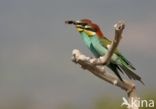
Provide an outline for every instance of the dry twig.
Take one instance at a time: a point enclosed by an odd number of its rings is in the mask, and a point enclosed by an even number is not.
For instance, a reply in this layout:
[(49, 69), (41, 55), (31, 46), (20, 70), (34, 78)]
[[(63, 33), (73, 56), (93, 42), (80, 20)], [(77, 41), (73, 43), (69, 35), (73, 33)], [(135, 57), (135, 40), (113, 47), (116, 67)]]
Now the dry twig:
[[(99, 58), (92, 58), (88, 57), (83, 54), (78, 50), (77, 49), (73, 50), (72, 56), (72, 61), (81, 65), (82, 68), (87, 70), (89, 71), (98, 77), (112, 84), (117, 86), (126, 91), (129, 99), (129, 104), (131, 105), (132, 101), (131, 103), (132, 98), (133, 100), (137, 100), (138, 99), (136, 93), (136, 89), (135, 84), (129, 81), (125, 80), (123, 81), (125, 82), (120, 81), (116, 76), (106, 71), (104, 65), (108, 64), (113, 54), (117, 47), (120, 42), (120, 40), (122, 37), (122, 33), (125, 27), (125, 24), (122, 22), (118, 22), (118, 23), (114, 25), (115, 31), (115, 36), (113, 40), (110, 48), (106, 54), (106, 55), (103, 56)], [(138, 106), (129, 106), (128, 109), (138, 109)]]

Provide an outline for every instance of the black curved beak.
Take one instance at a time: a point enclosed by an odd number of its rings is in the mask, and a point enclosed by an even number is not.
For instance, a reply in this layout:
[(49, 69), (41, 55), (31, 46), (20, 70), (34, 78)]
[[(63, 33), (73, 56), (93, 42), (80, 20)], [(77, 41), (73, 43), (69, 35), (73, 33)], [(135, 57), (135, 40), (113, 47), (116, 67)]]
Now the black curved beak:
[(66, 23), (64, 24), (71, 24), (76, 25), (76, 22), (72, 20), (68, 20), (64, 22)]
[(87, 25), (87, 24), (80, 21), (67, 20), (66, 22), (65, 20), (65, 24), (69, 24), (78, 25), (84, 26)]

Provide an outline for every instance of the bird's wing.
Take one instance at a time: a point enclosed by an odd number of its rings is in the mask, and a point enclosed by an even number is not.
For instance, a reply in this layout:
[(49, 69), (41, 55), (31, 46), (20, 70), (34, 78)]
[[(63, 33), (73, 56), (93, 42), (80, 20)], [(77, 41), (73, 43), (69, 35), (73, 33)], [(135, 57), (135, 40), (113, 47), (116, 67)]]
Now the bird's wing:
[[(136, 70), (134, 66), (130, 61), (125, 58), (125, 56), (123, 56), (121, 52), (117, 49), (116, 48), (115, 54), (121, 58), (131, 69)], [(100, 42), (102, 45), (103, 46), (108, 49), (109, 49), (110, 45), (111, 45), (112, 41), (111, 41), (105, 37), (101, 38), (100, 37)]]
[(129, 67), (134, 70), (136, 70), (135, 66), (128, 60), (118, 51), (117, 50), (116, 55), (118, 55), (128, 66)]

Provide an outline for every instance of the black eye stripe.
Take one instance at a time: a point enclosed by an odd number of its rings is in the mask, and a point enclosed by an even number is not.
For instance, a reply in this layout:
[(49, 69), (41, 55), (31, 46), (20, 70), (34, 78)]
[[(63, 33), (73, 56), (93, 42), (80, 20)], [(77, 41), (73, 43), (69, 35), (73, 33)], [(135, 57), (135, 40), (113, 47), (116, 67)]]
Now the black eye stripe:
[(82, 29), (89, 31), (95, 32), (97, 31), (91, 28), (85, 28), (81, 26), (78, 26), (80, 27), (76, 27)]
[(76, 23), (76, 25), (80, 25), (85, 26), (88, 24), (86, 23)]
[(89, 31), (96, 32), (96, 30), (90, 27), (84, 27), (89, 24), (85, 23), (83, 23), (79, 22), (81, 23), (76, 23), (77, 27), (77, 28), (84, 29)]
[(90, 31), (95, 32), (97, 31), (91, 28), (85, 28), (85, 30), (89, 30)]

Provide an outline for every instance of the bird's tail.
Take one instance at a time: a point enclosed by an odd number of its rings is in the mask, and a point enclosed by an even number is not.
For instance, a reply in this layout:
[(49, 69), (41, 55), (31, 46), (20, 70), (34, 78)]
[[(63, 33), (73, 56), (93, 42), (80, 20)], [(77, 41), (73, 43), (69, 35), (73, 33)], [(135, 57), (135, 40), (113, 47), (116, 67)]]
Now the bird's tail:
[[(116, 64), (110, 63), (108, 66), (122, 82), (124, 80), (121, 78), (121, 76), (120, 76), (120, 72), (123, 72), (122, 69)], [(119, 72), (119, 71), (121, 71)]]
[(133, 70), (129, 68), (126, 64), (122, 63), (123, 64), (119, 65), (126, 75), (131, 79), (140, 81), (144, 86), (144, 82), (142, 81), (140, 76), (135, 73), (134, 72)]

